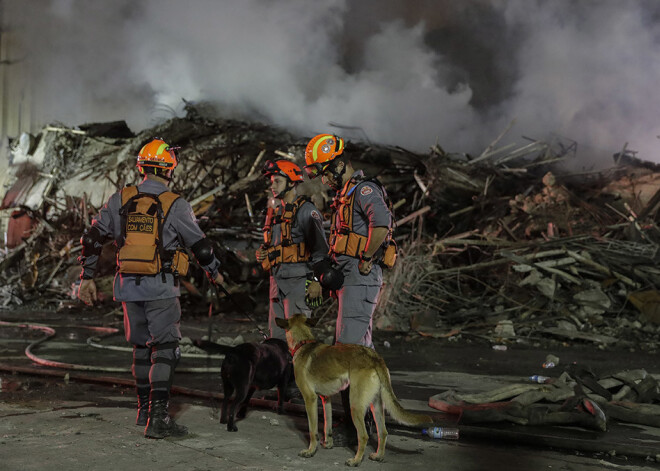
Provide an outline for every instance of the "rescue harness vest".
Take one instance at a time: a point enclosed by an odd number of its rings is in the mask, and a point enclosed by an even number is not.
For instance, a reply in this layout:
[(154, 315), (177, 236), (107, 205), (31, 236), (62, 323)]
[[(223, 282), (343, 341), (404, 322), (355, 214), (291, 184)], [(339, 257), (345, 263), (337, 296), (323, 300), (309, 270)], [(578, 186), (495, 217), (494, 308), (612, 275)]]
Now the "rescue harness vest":
[[(367, 246), (368, 236), (356, 233), (353, 229), (355, 191), (359, 184), (366, 181), (375, 183), (380, 189), (388, 207), (392, 212), (392, 205), (383, 186), (377, 178), (354, 177), (349, 180), (340, 192), (336, 195), (333, 205), (334, 211), (332, 217), (331, 231), (329, 241), (330, 250), (331, 254), (347, 255), (359, 259)], [(396, 260), (397, 247), (393, 237), (393, 226), (391, 223), (386, 237), (381, 246), (374, 254), (374, 258), (387, 268), (393, 267)]]
[(122, 205), (119, 212), (121, 220), (122, 236), (118, 242), (117, 261), (118, 272), (124, 274), (137, 275), (137, 285), (142, 275), (155, 275), (161, 272), (164, 283), (166, 281), (165, 272), (174, 273), (176, 279), (187, 274), (189, 262), (187, 253), (179, 247), (174, 251), (166, 251), (163, 246), (163, 229), (172, 205), (180, 196), (170, 191), (166, 191), (159, 194), (141, 193), (136, 186), (129, 186), (121, 190), (121, 201)]
[[(295, 244), (292, 239), (292, 225), (298, 211), (303, 204), (311, 200), (306, 196), (300, 196), (292, 203), (288, 203), (283, 206), (282, 214), (277, 214), (277, 210), (269, 207), (263, 229), (264, 247), (267, 251), (267, 257), (261, 262), (263, 269), (267, 271), (276, 266), (283, 263), (292, 263), (305, 262), (309, 260), (311, 256), (310, 252), (304, 241)], [(272, 247), (272, 229), (275, 224), (280, 224), (281, 243)]]

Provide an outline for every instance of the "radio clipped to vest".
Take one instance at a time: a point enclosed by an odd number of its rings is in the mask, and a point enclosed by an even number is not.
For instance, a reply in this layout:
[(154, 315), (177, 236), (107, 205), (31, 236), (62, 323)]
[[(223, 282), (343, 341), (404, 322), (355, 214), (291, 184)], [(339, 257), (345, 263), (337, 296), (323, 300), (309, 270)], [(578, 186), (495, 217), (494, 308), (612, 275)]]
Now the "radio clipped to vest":
[(170, 209), (175, 200), (180, 196), (168, 191), (157, 195), (139, 192), (136, 186), (131, 186), (123, 189), (121, 193), (122, 203), (120, 214), (122, 222), (123, 242), (117, 253), (117, 261), (118, 271), (123, 274), (142, 275), (155, 275), (159, 273), (164, 273), (164, 268), (183, 277), (188, 272), (188, 254), (180, 248), (173, 253), (164, 251), (162, 243), (162, 231)]
[(172, 273), (178, 276), (186, 276), (188, 272), (189, 266), (189, 257), (187, 253), (183, 250), (181, 248), (177, 248), (172, 258), (172, 261), (170, 269)]
[(385, 243), (381, 263), (384, 267), (389, 269), (393, 268), (396, 262), (397, 258), (398, 249), (395, 239), (391, 238)]

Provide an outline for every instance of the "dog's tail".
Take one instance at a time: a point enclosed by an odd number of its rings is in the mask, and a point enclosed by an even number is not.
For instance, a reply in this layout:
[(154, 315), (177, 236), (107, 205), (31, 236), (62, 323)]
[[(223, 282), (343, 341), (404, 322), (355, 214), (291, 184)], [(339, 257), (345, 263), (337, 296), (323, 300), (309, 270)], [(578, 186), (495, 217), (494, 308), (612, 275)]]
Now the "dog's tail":
[(389, 412), (393, 419), (402, 424), (410, 426), (420, 426), (434, 423), (430, 416), (411, 412), (403, 408), (398, 399), (395, 395), (391, 385), (391, 381), (388, 368), (383, 363), (383, 367), (377, 369), (381, 384), (381, 396), (385, 409)]
[(195, 346), (209, 353), (225, 354), (231, 353), (234, 349), (234, 347), (220, 344), (206, 340), (195, 339), (193, 343)]

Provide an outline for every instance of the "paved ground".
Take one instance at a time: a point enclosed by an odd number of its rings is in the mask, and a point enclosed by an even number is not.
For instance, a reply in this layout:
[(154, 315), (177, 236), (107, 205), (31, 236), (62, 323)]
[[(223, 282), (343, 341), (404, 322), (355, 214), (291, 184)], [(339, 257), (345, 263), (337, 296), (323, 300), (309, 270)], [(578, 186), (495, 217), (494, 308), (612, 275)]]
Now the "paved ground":
[[(64, 467), (68, 470), (102, 470), (115, 469), (176, 470), (251, 469), (257, 470), (341, 469), (355, 451), (346, 448), (320, 449), (312, 459), (302, 459), (296, 453), (307, 446), (307, 421), (298, 402), (289, 403), (287, 414), (278, 415), (271, 410), (273, 393), (261, 393), (245, 419), (237, 423), (239, 432), (230, 434), (218, 421), (218, 373), (178, 373), (171, 409), (178, 421), (190, 427), (191, 434), (183, 439), (147, 440), (133, 423), (135, 403), (127, 369), (131, 358), (128, 352), (90, 347), (85, 340), (91, 335), (85, 329), (66, 327), (75, 324), (99, 325), (100, 320), (88, 314), (30, 314), (2, 312), (2, 321), (48, 324), (57, 330), (57, 336), (33, 348), (34, 354), (52, 361), (100, 365), (120, 371), (68, 371), (36, 365), (24, 356), (25, 345), (42, 337), (44, 332), (4, 326), (0, 330), (0, 470), (49, 470)], [(391, 424), (385, 462), (376, 464), (365, 457), (363, 469), (400, 470), (410, 466), (418, 469), (511, 470), (568, 469), (572, 470), (621, 469), (647, 470), (660, 468), (660, 428), (611, 423), (608, 432), (601, 433), (574, 427), (527, 427), (510, 424), (485, 424), (478, 426), (460, 426), (461, 438), (457, 441), (434, 440), (422, 437), (419, 431)], [(390, 367), (394, 390), (407, 408), (432, 413), (440, 425), (453, 426), (458, 417), (445, 415), (428, 407), (428, 397), (451, 388), (463, 392), (481, 392), (525, 381), (527, 375), (537, 373), (546, 353), (555, 353), (564, 361), (582, 361), (597, 369), (645, 368), (651, 373), (660, 373), (656, 355), (633, 352), (608, 352), (590, 348), (568, 347), (550, 352), (542, 347), (512, 345), (505, 353), (492, 350), (488, 344), (451, 343), (444, 340), (408, 340), (391, 334), (378, 333), (378, 349)], [(232, 338), (240, 332), (248, 340), (256, 340), (243, 323), (216, 322), (216, 329)], [(199, 337), (208, 329), (205, 319), (184, 321), (184, 335)], [(182, 360), (181, 368), (217, 368), (219, 361), (191, 358)], [(97, 341), (107, 347), (126, 347), (120, 334)], [(104, 319), (104, 325), (116, 325), (116, 319)]]

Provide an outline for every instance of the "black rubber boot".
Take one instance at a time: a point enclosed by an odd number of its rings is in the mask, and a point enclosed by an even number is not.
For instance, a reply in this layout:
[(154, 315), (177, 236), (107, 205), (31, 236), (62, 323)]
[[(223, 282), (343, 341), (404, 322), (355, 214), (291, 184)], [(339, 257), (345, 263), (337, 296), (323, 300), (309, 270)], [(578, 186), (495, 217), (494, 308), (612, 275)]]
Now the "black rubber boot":
[(150, 388), (136, 388), (137, 396), (137, 410), (136, 425), (141, 426), (146, 426), (148, 422), (149, 412), (149, 406)]
[(341, 391), (342, 404), (344, 411), (344, 418), (334, 425), (332, 435), (334, 446), (344, 447), (355, 446), (358, 444), (357, 431), (352, 421), (350, 406), (350, 387), (349, 387)]
[(333, 445), (339, 447), (347, 447), (356, 446), (358, 443), (357, 435), (357, 431), (353, 424), (350, 418), (348, 422), (344, 421), (339, 423), (335, 426), (333, 426), (332, 439), (333, 437)]
[(150, 402), (148, 423), (144, 432), (144, 436), (148, 438), (161, 439), (169, 436), (176, 437), (180, 437), (186, 435), (188, 431), (187, 427), (177, 424), (174, 420), (168, 413), (168, 403), (167, 399), (154, 399), (153, 396)]

